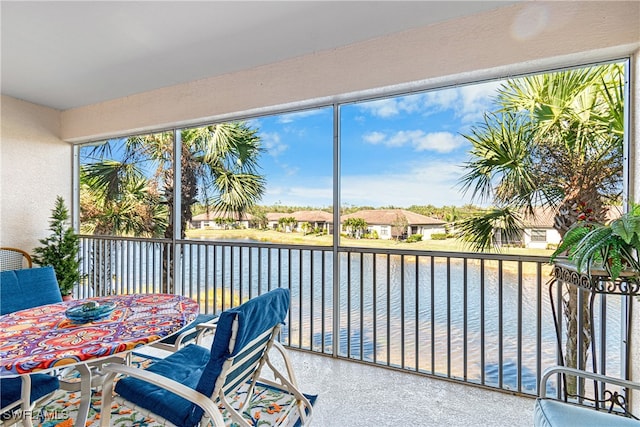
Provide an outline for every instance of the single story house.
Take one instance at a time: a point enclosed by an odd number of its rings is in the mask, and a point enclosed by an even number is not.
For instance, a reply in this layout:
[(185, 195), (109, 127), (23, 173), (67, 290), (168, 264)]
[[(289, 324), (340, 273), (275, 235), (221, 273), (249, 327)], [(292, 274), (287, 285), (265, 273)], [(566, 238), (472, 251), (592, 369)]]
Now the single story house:
[(556, 211), (552, 209), (534, 208), (534, 215), (526, 216), (524, 222), (524, 227), (522, 237), (522, 244), (527, 248), (545, 249), (552, 245), (556, 245), (560, 243), (561, 239), (560, 233), (554, 227)]
[(214, 212), (207, 213), (204, 213), (194, 216), (188, 224), (188, 228), (195, 229), (203, 229), (207, 228), (212, 229), (247, 228), (250, 228), (250, 222), (253, 218), (252, 214), (244, 213), (240, 215), (236, 213)]
[(445, 228), (446, 222), (444, 221), (402, 209), (374, 209), (370, 210), (361, 210), (341, 217), (341, 223), (350, 218), (362, 218), (367, 224), (367, 233), (376, 233), (380, 239), (406, 238), (411, 235), (420, 234), (426, 239), (430, 239), (432, 234), (437, 233), (446, 233)]
[(331, 213), (319, 210), (303, 210), (290, 213), (267, 213), (268, 228), (273, 229), (278, 229), (280, 219), (290, 217), (295, 219), (296, 223), (291, 226), (287, 225), (287, 229), (285, 231), (289, 232), (291, 231), (304, 232), (301, 224), (308, 223), (312, 231), (316, 229), (324, 231), (330, 234), (332, 230), (333, 217)]
[[(536, 207), (532, 215), (525, 215), (523, 222), (524, 228), (520, 237), (507, 243), (507, 239), (502, 238), (502, 234), (497, 232), (496, 236), (500, 244), (506, 244), (519, 245), (527, 248), (542, 249), (546, 249), (550, 247), (549, 245), (558, 245), (562, 239), (560, 233), (554, 226), (555, 222), (556, 210), (548, 208)], [(612, 206), (607, 209), (606, 218), (607, 222), (617, 218), (621, 215), (620, 207)]]

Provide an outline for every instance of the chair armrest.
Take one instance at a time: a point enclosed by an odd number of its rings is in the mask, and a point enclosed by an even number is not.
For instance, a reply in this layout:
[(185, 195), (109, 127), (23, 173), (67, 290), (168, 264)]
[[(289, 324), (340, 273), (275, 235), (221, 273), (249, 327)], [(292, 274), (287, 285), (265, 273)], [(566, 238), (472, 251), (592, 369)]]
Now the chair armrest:
[(568, 367), (556, 366), (557, 367), (552, 367), (545, 370), (542, 377), (539, 390), (539, 394), (541, 398), (546, 398), (546, 383), (551, 376), (555, 374), (566, 374), (587, 379), (591, 379), (605, 383), (633, 389), (640, 390), (640, 383), (635, 382), (586, 371)]
[(202, 337), (208, 333), (215, 333), (219, 317), (215, 317), (215, 318), (209, 321), (201, 323), (195, 326), (197, 333), (195, 340), (197, 344), (201, 344)]
[(174, 380), (146, 370), (125, 365), (108, 363), (102, 367), (102, 371), (110, 374), (109, 380), (105, 381), (105, 385), (110, 384), (116, 374), (124, 374), (155, 385), (161, 388), (168, 390), (201, 407), (216, 425), (224, 426), (224, 420), (218, 408), (210, 398)]
[(195, 329), (198, 330), (204, 329), (205, 330), (211, 330), (215, 331), (219, 318), (220, 317), (215, 317), (209, 321), (201, 323), (195, 326)]

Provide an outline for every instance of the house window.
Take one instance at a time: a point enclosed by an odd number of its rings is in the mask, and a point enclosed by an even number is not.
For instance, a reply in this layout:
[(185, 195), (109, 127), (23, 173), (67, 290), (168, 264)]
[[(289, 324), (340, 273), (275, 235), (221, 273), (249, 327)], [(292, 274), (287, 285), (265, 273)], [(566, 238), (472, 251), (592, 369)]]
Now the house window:
[(532, 229), (531, 232), (531, 241), (534, 242), (546, 242), (546, 230), (542, 229)]

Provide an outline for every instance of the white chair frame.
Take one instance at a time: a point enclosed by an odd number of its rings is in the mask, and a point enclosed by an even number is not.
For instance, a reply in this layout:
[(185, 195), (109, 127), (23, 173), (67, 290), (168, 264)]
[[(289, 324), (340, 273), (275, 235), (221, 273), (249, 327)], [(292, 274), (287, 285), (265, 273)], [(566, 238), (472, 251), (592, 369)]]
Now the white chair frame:
[[(234, 422), (243, 427), (251, 427), (241, 414), (251, 399), (253, 391), (258, 380), (262, 383), (291, 393), (296, 399), (296, 409), (299, 413), (300, 420), (302, 425), (308, 425), (312, 419), (313, 407), (305, 395), (299, 391), (290, 360), (284, 347), (275, 340), (280, 328), (280, 324), (273, 328), (266, 331), (244, 347), (248, 349), (270, 335), (270, 339), (250, 352), (241, 352), (224, 363), (222, 371), (216, 381), (212, 396), (207, 396), (168, 378), (145, 370), (128, 366), (107, 364), (102, 368), (107, 374), (104, 380), (101, 413), (101, 427), (108, 427), (110, 423), (110, 409), (112, 402), (112, 391), (116, 375), (121, 374), (132, 376), (168, 390), (200, 406), (205, 411), (199, 425), (206, 425), (210, 421), (215, 427), (224, 427), (225, 423), (222, 414), (218, 408), (220, 402), (226, 410)], [(247, 377), (248, 381), (241, 381), (241, 384), (249, 383), (249, 389), (246, 397), (238, 410), (234, 409), (227, 398), (235, 391), (229, 384), (225, 384), (227, 377), (236, 373), (242, 366), (243, 362), (264, 349), (264, 355), (254, 366), (238, 374), (242, 377)], [(268, 358), (270, 349), (275, 349), (282, 355), (287, 371), (286, 376), (275, 367)], [(135, 409), (153, 418), (158, 422), (170, 425), (168, 421), (137, 406)], [(230, 353), (234, 348), (238, 325), (236, 319), (233, 323), (231, 339), (229, 345)], [(261, 377), (261, 372), (265, 362), (273, 373), (275, 381)], [(115, 400), (124, 405), (135, 406), (117, 396)], [(284, 417), (279, 424), (286, 425), (288, 417)], [(211, 328), (211, 325), (204, 325), (203, 329)]]

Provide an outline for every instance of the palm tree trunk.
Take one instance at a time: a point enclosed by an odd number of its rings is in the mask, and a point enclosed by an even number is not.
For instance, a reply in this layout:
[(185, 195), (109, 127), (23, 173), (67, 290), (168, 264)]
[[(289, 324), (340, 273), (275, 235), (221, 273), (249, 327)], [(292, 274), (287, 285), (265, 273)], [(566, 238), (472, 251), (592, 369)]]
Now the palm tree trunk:
[[(578, 299), (578, 289), (574, 286), (567, 283), (566, 288), (567, 297), (562, 301), (565, 318), (567, 337), (564, 354), (565, 358), (564, 362), (567, 367), (578, 368), (585, 368), (592, 340), (590, 318), (585, 297), (579, 306)], [(601, 198), (595, 190), (590, 190), (584, 187), (573, 187), (581, 190), (573, 197), (567, 198), (560, 207), (558, 214), (555, 219), (555, 227), (563, 236), (572, 225), (580, 221), (590, 220), (595, 221), (603, 221), (605, 215)], [(577, 390), (576, 377), (567, 377), (567, 393), (575, 394)], [(578, 317), (582, 315), (582, 331), (578, 330)], [(582, 340), (582, 351), (578, 354), (578, 339)]]
[[(192, 219), (191, 206), (196, 202), (197, 188), (197, 181), (196, 177), (197, 163), (186, 144), (182, 146), (181, 165), (181, 210), (179, 219), (174, 218), (174, 202), (173, 193), (175, 180), (172, 167), (164, 170), (164, 193), (167, 201), (169, 216), (167, 227), (165, 230), (165, 238), (173, 240), (174, 236), (174, 225), (176, 220), (180, 221), (180, 239), (186, 238), (186, 230), (187, 222)], [(164, 293), (173, 293), (176, 291), (175, 286), (175, 279), (176, 275), (175, 266), (177, 257), (182, 256), (182, 252), (179, 246), (176, 251), (173, 250), (174, 246), (169, 244), (166, 249), (166, 256), (163, 256), (162, 266), (163, 274), (163, 278), (162, 285)]]
[[(568, 296), (563, 302), (563, 308), (566, 320), (567, 334), (567, 338), (565, 350), (565, 366), (575, 368), (585, 369), (588, 357), (590, 345), (592, 341), (591, 328), (586, 299), (585, 297), (579, 307), (578, 288), (570, 284), (566, 284), (566, 292)], [(566, 381), (567, 393), (575, 395), (578, 389), (575, 376), (567, 376)], [(578, 315), (582, 315), (582, 330), (578, 331)], [(582, 346), (580, 355), (578, 347), (579, 338), (582, 342)], [(581, 379), (581, 385), (584, 385), (584, 379)]]

